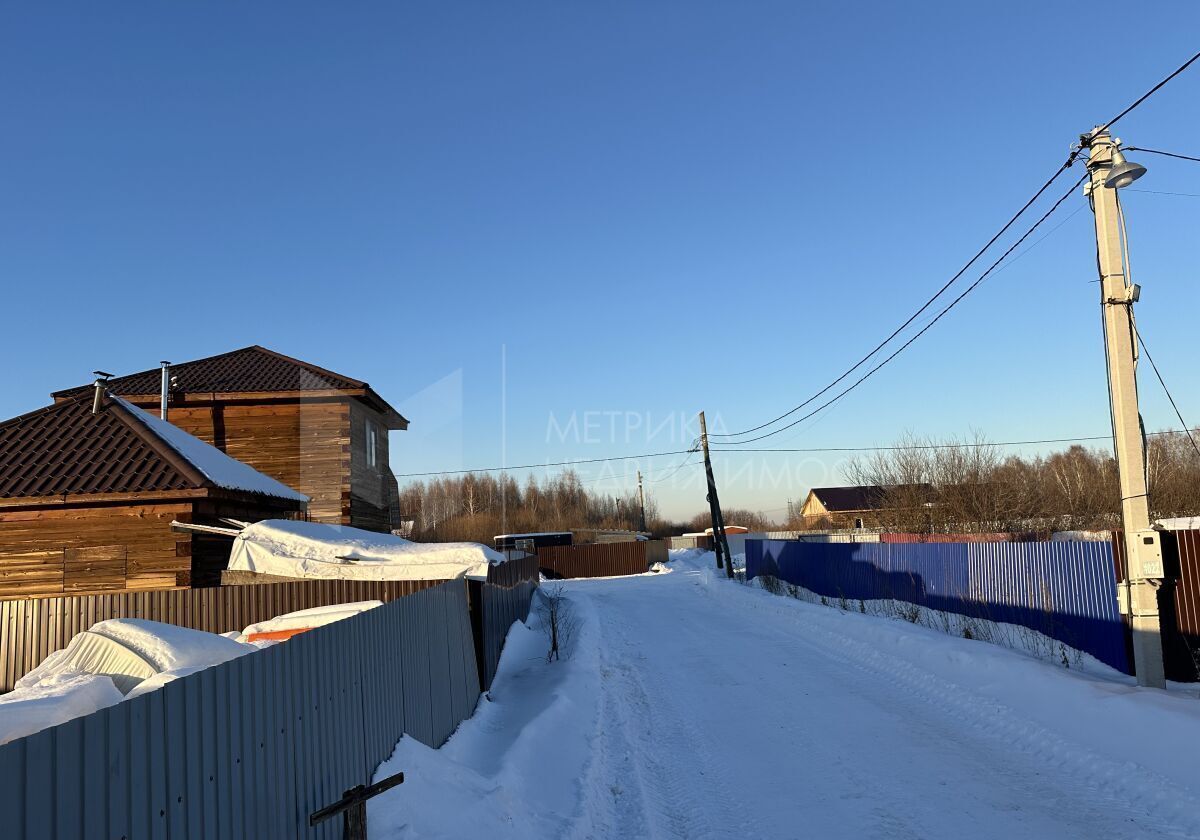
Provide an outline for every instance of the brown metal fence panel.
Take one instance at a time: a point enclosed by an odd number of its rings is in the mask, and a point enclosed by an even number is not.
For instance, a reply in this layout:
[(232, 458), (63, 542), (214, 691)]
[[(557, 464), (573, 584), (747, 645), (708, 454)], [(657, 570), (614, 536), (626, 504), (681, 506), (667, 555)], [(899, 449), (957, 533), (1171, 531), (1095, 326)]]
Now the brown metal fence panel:
[(215, 633), (234, 631), (281, 614), (314, 607), (365, 600), (391, 601), (440, 584), (445, 581), (386, 581), (308, 580), (304, 581), (193, 589), (130, 591), (88, 595), (54, 596), (0, 600), (0, 693), (10, 691), (18, 679), (76, 636), (97, 622), (113, 618), (135, 618), (153, 620)]
[[(540, 547), (538, 551), (538, 560), (542, 571), (550, 577), (565, 578), (586, 578), (630, 575), (646, 572), (649, 567), (647, 541), (630, 541), (630, 542)], [(658, 553), (657, 547), (649, 552)]]
[(514, 622), (527, 620), (533, 595), (538, 585), (539, 573), (538, 557), (532, 554), (489, 567), (487, 581), (469, 581), (472, 626), (478, 659), (478, 671), (481, 690), (489, 690), (495, 677), (506, 637)]
[[(1183, 682), (1195, 682), (1200, 680), (1200, 530), (1165, 531), (1164, 551), (1168, 574), (1174, 577), (1169, 593), (1160, 592), (1159, 604), (1165, 672), (1168, 679)], [(1126, 557), (1123, 532), (1114, 530), (1112, 538), (1115, 577), (1119, 581), (1125, 577)]]
[(310, 828), (308, 815), (340, 798), (346, 789), (369, 782), (376, 767), (390, 755), (402, 733), (437, 748), (473, 709), (479, 695), (464, 582), (453, 580), (177, 680), (158, 690), (0, 746), (0, 838), (20, 840), (51, 838), (249, 838), (340, 838), (338, 819)]

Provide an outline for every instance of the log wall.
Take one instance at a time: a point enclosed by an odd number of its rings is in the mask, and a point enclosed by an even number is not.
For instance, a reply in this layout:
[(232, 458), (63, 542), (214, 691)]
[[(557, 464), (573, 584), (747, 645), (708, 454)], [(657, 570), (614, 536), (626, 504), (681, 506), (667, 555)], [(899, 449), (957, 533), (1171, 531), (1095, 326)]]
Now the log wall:
[(0, 597), (110, 590), (161, 588), (187, 584), (191, 573), (191, 536), (170, 531), (171, 520), (191, 515), (191, 501), (171, 503), (115, 505), (99, 507), (0, 511)]
[(252, 403), (222, 402), (172, 406), (168, 416), (173, 424), (265, 474), (310, 497), (309, 517), (312, 521), (336, 524), (350, 524), (350, 401), (343, 399), (330, 400), (278, 401)]

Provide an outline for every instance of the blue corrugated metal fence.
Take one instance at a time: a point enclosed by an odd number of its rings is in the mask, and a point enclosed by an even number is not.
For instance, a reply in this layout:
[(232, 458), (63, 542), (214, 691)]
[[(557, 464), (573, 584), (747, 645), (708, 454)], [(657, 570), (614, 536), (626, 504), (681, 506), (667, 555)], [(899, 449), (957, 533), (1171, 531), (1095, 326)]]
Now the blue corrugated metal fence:
[(769, 574), (827, 597), (859, 600), (894, 599), (975, 618), (1026, 626), (1090, 654), (1125, 673), (1130, 673), (1124, 630), (1117, 603), (1111, 543), (1103, 542), (974, 543), (882, 543), (842, 544), (768, 540), (747, 541), (747, 579)]

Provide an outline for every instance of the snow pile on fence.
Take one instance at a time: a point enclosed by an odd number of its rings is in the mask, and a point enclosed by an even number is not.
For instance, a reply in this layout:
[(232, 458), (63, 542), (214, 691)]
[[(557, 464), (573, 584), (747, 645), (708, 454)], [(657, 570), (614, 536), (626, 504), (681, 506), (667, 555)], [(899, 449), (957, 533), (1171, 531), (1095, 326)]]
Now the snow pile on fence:
[(246, 527), (234, 540), (228, 569), (294, 578), (354, 579), (363, 580), (436, 580), (463, 577), (486, 577), (489, 565), (505, 562), (503, 555), (483, 545), (474, 543), (417, 543), (395, 536), (343, 526), (284, 520), (265, 520)]
[(0, 745), (115, 704), (124, 699), (110, 678), (74, 671), (54, 675), (38, 683), (0, 696)]
[(234, 633), (226, 635), (243, 643), (250, 643), (250, 637), (257, 634), (276, 633), (294, 630), (307, 630), (351, 617), (367, 610), (382, 606), (383, 601), (375, 600), (362, 601), (310, 608), (280, 615), (268, 620), (247, 626), (240, 634)]
[(214, 634), (158, 622), (136, 619), (111, 619), (94, 624), (17, 681), (14, 691), (0, 698), (0, 744), (77, 718), (156, 688), (183, 676), (252, 651), (256, 648)]

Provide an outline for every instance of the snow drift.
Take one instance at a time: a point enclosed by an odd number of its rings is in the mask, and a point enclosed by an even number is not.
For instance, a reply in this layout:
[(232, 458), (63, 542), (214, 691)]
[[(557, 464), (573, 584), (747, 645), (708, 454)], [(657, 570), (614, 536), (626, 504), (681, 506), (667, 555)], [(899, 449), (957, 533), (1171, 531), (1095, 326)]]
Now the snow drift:
[(124, 698), (110, 678), (76, 671), (63, 671), (49, 676), (41, 682), (21, 688), (0, 697), (0, 745), (119, 703)]
[(431, 580), (463, 577), (486, 577), (488, 566), (505, 561), (502, 554), (477, 543), (416, 543), (399, 537), (343, 526), (287, 520), (267, 520), (247, 526), (234, 540), (228, 568), (283, 577), (373, 580)]

